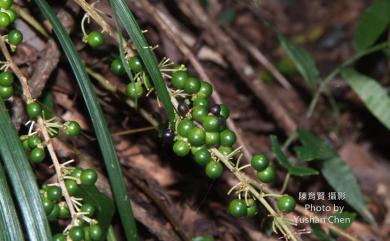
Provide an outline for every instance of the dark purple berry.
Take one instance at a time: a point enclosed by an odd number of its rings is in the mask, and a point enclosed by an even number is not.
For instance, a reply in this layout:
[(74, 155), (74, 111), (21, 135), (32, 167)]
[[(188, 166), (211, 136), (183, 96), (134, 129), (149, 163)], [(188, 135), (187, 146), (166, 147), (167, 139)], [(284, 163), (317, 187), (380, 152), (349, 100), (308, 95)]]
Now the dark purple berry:
[(219, 116), (220, 115), (220, 111), (221, 111), (220, 105), (216, 104), (212, 106), (211, 105), (209, 112), (210, 110), (210, 113), (216, 116)]
[(163, 134), (163, 138), (165, 142), (169, 143), (173, 142), (174, 138), (174, 132), (170, 129), (166, 129), (168, 130), (165, 130)]
[(183, 103), (179, 103), (177, 107), (178, 112), (180, 116), (184, 116), (188, 113), (189, 109), (187, 105), (188, 104)]

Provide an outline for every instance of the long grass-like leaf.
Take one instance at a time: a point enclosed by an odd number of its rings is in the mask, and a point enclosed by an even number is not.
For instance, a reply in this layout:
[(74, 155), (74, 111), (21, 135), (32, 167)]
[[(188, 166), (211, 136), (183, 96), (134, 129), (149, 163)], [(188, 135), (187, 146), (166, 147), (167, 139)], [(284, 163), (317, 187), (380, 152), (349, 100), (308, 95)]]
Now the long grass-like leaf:
[(51, 8), (45, 0), (35, 0), (35, 2), (52, 25), (54, 31), (61, 45), (74, 73), (84, 99), (91, 118), (103, 157), (110, 181), (119, 215), (123, 225), (127, 240), (138, 240), (137, 231), (129, 197), (126, 188), (123, 176), (121, 172), (119, 161), (105, 120), (96, 95), (93, 89), (92, 85), (86, 72), (85, 67), (68, 35)]
[(146, 40), (134, 16), (128, 7), (125, 0), (110, 0), (110, 2), (114, 12), (119, 19), (122, 23), (128, 34), (136, 47), (137, 51), (143, 62), (153, 82), (155, 88), (157, 92), (159, 98), (163, 104), (166, 113), (172, 126), (175, 118), (175, 114), (165, 82), (162, 76), (155, 56), (149, 45)]
[(2, 230), (0, 233), (0, 240), (23, 240), (23, 236), (21, 228), (12, 198), (9, 190), (8, 185), (4, 171), (2, 166), (0, 163), (0, 230)]
[(50, 229), (47, 220), (46, 215), (43, 209), (42, 203), (34, 175), (18, 136), (16, 130), (11, 121), (3, 101), (0, 101), (0, 150), (7, 173), (9, 173), (10, 182), (14, 192), (24, 221), (24, 225), (30, 241), (47, 241), (52, 240)]

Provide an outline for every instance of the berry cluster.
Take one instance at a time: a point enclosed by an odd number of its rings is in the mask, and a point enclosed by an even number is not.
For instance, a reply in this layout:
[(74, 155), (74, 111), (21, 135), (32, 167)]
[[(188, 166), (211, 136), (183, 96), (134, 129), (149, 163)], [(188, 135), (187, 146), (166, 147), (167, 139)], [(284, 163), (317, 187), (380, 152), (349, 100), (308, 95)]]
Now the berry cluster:
[(4, 72), (0, 73), (0, 98), (5, 100), (9, 98), (13, 95), (14, 91), (13, 85), (14, 79), (14, 77), (12, 73), (5, 71), (7, 72)]

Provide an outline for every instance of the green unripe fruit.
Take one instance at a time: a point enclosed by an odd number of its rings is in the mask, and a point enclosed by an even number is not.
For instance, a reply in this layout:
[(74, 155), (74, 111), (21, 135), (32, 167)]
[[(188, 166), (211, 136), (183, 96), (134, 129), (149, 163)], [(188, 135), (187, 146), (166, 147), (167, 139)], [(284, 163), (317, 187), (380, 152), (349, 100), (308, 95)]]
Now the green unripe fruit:
[(101, 32), (97, 31), (93, 31), (88, 35), (87, 40), (87, 41), (90, 47), (94, 48), (98, 48), (102, 46), (104, 46), (103, 45), (105, 41), (104, 36)]
[(10, 24), (14, 23), (17, 18), (17, 15), (15, 11), (11, 8), (10, 9), (4, 10), (2, 11), (5, 13), (9, 16), (10, 22)]
[(15, 46), (20, 44), (23, 40), (23, 35), (19, 30), (15, 29), (13, 30), (11, 30), (8, 34), (8, 42), (13, 45), (15, 45)]
[(102, 238), (103, 233), (101, 228), (98, 224), (94, 224), (89, 227), (89, 233), (92, 240), (97, 241), (95, 240), (100, 240), (101, 236)]
[(65, 181), (65, 185), (69, 194), (69, 195), (74, 196), (77, 192), (79, 188), (79, 187), (76, 181), (70, 179), (66, 179)]
[(68, 136), (73, 137), (79, 135), (81, 131), (81, 128), (77, 121), (67, 121), (64, 125), (64, 133)]
[(200, 122), (201, 122), (203, 118), (207, 116), (208, 112), (207, 108), (200, 106), (194, 106), (192, 112), (192, 117), (195, 121)]
[(191, 77), (189, 77), (185, 83), (184, 86), (184, 91), (189, 94), (196, 94), (200, 89), (200, 81), (198, 79)]
[(257, 172), (257, 174), (256, 174), (259, 180), (263, 182), (268, 183), (272, 182), (275, 178), (276, 176), (276, 172), (274, 168), (275, 167), (269, 166), (267, 168), (262, 171)]
[(195, 127), (191, 129), (188, 134), (188, 139), (189, 143), (193, 146), (201, 146), (205, 144), (205, 134), (204, 130), (201, 129), (197, 127)]
[(193, 101), (193, 106), (201, 106), (207, 109), (209, 109), (209, 103), (207, 99), (208, 98), (202, 97), (196, 97)]
[(188, 78), (188, 72), (186, 71), (178, 70), (180, 71), (176, 71), (173, 73), (171, 82), (173, 87), (177, 89), (184, 89), (185, 83), (187, 82)]
[(65, 202), (61, 203), (59, 205), (60, 210), (59, 213), (59, 218), (66, 219), (64, 218), (68, 218), (70, 217), (70, 213), (69, 209), (65, 203)]
[(141, 83), (136, 82), (132, 82), (128, 84), (126, 90), (127, 95), (129, 98), (134, 100), (138, 99), (142, 96), (143, 92), (143, 88)]
[(187, 143), (187, 142), (180, 140), (177, 140), (173, 146), (173, 150), (176, 155), (180, 157), (184, 157), (185, 156), (189, 153), (190, 149), (190, 144)]
[(251, 160), (251, 164), (252, 168), (253, 168), (257, 171), (262, 171), (267, 168), (269, 164), (269, 160), (268, 159), (265, 155), (261, 154), (256, 154), (258, 155), (254, 155)]
[(288, 195), (283, 195), (282, 197), (278, 198), (277, 203), (278, 209), (283, 212), (286, 213), (292, 212), (295, 208), (296, 204), (296, 202), (294, 198)]
[(225, 104), (221, 104), (220, 107), (220, 115), (226, 119), (229, 117), (230, 113), (229, 106), (228, 108)]
[(179, 135), (184, 137), (188, 137), (189, 132), (194, 128), (194, 126), (193, 122), (189, 119), (185, 118), (180, 121), (177, 128), (177, 131)]
[(220, 132), (220, 141), (221, 145), (226, 146), (232, 146), (236, 141), (236, 137), (235, 133), (230, 130), (226, 129), (224, 131)]
[(46, 214), (50, 214), (54, 207), (54, 203), (48, 198), (47, 197), (43, 197), (42, 199), (42, 203), (44, 208), (44, 210)]
[(23, 148), (27, 151), (31, 150), (30, 149), (29, 143), (29, 139), (26, 139), (22, 141)]
[(70, 237), (72, 241), (80, 241), (84, 240), (84, 231), (82, 227), (72, 227), (69, 231), (69, 237)]
[(58, 201), (62, 196), (62, 191), (60, 187), (56, 186), (48, 186), (46, 190), (47, 195), (48, 199), (50, 199), (52, 201)]
[(65, 235), (61, 233), (56, 234), (53, 238), (53, 241), (67, 241), (67, 239)]
[(220, 133), (216, 132), (206, 132), (206, 137), (205, 142), (208, 147), (213, 147), (219, 144), (220, 144)]
[(247, 205), (247, 215), (248, 217), (252, 217), (256, 215), (258, 212), (258, 207), (256, 203), (257, 202), (252, 199), (249, 199)]
[(80, 178), (81, 183), (88, 186), (94, 185), (97, 180), (97, 174), (95, 170), (91, 169), (83, 169)]
[(204, 147), (199, 150), (195, 152), (194, 157), (195, 160), (199, 165), (204, 166), (208, 163), (209, 163), (211, 159), (211, 155), (208, 149)]
[(30, 148), (34, 148), (38, 146), (38, 145), (42, 143), (42, 142), (39, 136), (35, 135), (30, 135), (32, 136), (29, 136), (27, 140), (28, 140), (28, 143)]
[(29, 157), (30, 157), (30, 160), (34, 163), (41, 163), (45, 158), (45, 151), (41, 148), (37, 147), (33, 149), (32, 150)]
[(42, 111), (42, 109), (40, 105), (36, 102), (32, 102), (28, 104), (27, 105), (27, 113), (30, 119), (34, 119), (41, 115)]
[(202, 118), (202, 125), (204, 129), (208, 132), (215, 132), (219, 130), (220, 123), (217, 116), (209, 115)]
[(48, 215), (47, 218), (48, 216), (48, 220), (53, 221), (57, 219), (58, 219), (60, 210), (60, 207), (56, 204), (54, 204), (54, 206), (52, 210)]
[(70, 175), (75, 178), (80, 178), (82, 171), (82, 169), (77, 167), (76, 167), (71, 171)]
[(221, 153), (225, 156), (228, 156), (229, 155), (234, 151), (232, 147), (222, 146), (221, 145), (218, 149), (220, 153)]
[(95, 211), (95, 210), (94, 206), (88, 203), (84, 203), (81, 207), (81, 212), (83, 212), (85, 216), (90, 217), (92, 217), (94, 215)]
[(128, 64), (130, 69), (135, 73), (141, 72), (143, 69), (143, 65), (141, 60), (138, 56), (134, 56), (130, 58)]
[(121, 60), (118, 58), (114, 59), (111, 63), (111, 70), (114, 74), (119, 75), (124, 75), (126, 72)]
[(0, 75), (0, 86), (12, 86), (12, 85), (14, 81), (14, 77), (12, 73), (10, 72), (2, 72)]
[(199, 96), (206, 97), (206, 98), (211, 96), (213, 90), (212, 86), (208, 82), (202, 81), (200, 83), (200, 89), (198, 93)]
[(7, 9), (9, 9), (13, 3), (13, 0), (0, 0), (0, 8)]
[(221, 176), (223, 171), (223, 167), (221, 163), (216, 161), (210, 161), (206, 166), (205, 171), (207, 176), (212, 179), (215, 179)]
[(5, 28), (9, 26), (11, 22), (11, 20), (8, 14), (4, 13), (5, 12), (0, 12), (0, 26), (1, 28)]
[(13, 86), (0, 86), (0, 99), (1, 97), (4, 101), (5, 100), (9, 98), (13, 95), (14, 91), (14, 90)]
[(231, 201), (228, 208), (229, 214), (236, 218), (239, 218), (247, 216), (247, 209), (246, 205), (244, 201), (239, 199), (235, 199)]

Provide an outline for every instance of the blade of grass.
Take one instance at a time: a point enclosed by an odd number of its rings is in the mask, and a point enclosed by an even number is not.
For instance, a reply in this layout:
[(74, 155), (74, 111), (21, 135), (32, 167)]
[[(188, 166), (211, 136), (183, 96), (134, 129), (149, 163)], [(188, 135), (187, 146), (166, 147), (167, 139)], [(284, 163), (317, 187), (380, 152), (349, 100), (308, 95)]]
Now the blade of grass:
[(171, 126), (173, 126), (175, 118), (175, 112), (172, 104), (170, 98), (165, 82), (162, 76), (155, 56), (153, 52), (147, 42), (134, 16), (128, 7), (125, 1), (121, 0), (110, 0), (111, 5), (114, 13), (119, 19), (122, 23), (128, 34), (136, 47), (137, 51), (143, 62), (152, 80), (156, 90), (159, 98), (164, 105), (164, 109), (167, 115), (170, 122)]
[(18, 203), (24, 222), (25, 229), (31, 241), (51, 241), (52, 237), (45, 213), (43, 209), (42, 203), (34, 175), (18, 136), (16, 130), (11, 121), (3, 101), (0, 101), (0, 150), (6, 170), (9, 174), (10, 181)]
[(127, 240), (138, 240), (138, 235), (129, 197), (127, 191), (117, 155), (101, 109), (98, 103), (99, 103), (98, 99), (87, 74), (85, 70), (85, 67), (68, 35), (51, 8), (45, 0), (35, 0), (35, 2), (45, 16), (50, 22), (57, 37), (61, 45), (74, 73), (84, 99), (94, 127), (97, 138), (103, 157), (110, 181), (119, 215), (123, 225)]
[(3, 230), (0, 233), (0, 240), (24, 240), (21, 228), (15, 208), (8, 185), (6, 178), (5, 173), (1, 164), (0, 165), (0, 222), (0, 230)]

